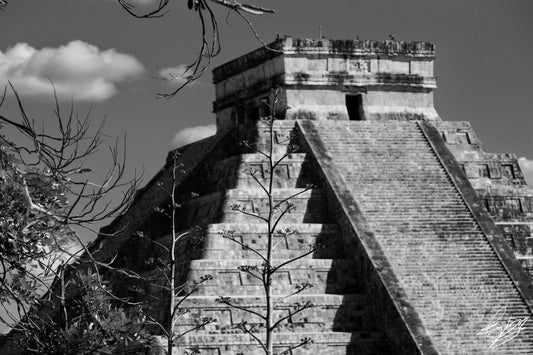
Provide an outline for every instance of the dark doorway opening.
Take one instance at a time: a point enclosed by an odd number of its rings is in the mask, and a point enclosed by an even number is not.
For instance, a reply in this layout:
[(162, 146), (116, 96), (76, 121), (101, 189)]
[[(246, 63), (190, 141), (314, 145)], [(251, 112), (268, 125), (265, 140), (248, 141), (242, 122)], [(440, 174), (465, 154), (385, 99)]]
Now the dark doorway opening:
[(237, 107), (236, 111), (234, 111), (234, 119), (235, 125), (239, 126), (244, 124), (244, 111), (242, 107)]
[(349, 119), (352, 120), (356, 121), (363, 120), (363, 111), (362, 104), (363, 102), (362, 98), (362, 94), (352, 94), (350, 95), (346, 95), (346, 105), (348, 113)]

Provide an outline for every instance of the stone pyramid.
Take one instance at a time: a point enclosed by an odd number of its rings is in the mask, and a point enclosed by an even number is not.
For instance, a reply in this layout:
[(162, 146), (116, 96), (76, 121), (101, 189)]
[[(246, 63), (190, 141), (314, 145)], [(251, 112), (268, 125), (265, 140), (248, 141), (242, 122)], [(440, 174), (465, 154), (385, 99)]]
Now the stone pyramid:
[[(265, 157), (253, 149), (269, 149), (271, 134), (261, 123), (273, 86), (283, 89), (273, 128), (273, 154), (284, 154), (288, 143), (299, 145), (275, 170), (275, 201), (300, 192), (310, 183), (314, 186), (291, 200), (296, 208), (282, 219), (281, 225), (297, 232), (280, 245), (273, 259), (279, 264), (304, 253), (312, 243), (320, 242), (323, 247), (283, 268), (273, 283), (274, 298), (279, 298), (304, 281), (314, 285), (278, 307), (275, 318), (290, 314), (294, 302), (311, 301), (315, 306), (288, 318), (274, 334), (275, 351), (293, 354), (474, 354), (533, 354), (531, 259), (532, 254), (533, 194), (525, 182), (515, 155), (486, 153), (468, 122), (442, 121), (433, 106), (435, 48), (432, 43), (349, 40), (299, 40), (286, 37), (269, 44), (275, 51), (261, 48), (214, 69), (217, 135), (178, 149), (185, 172), (178, 176), (179, 231), (202, 225), (206, 236), (197, 244), (186, 238), (179, 244), (180, 255), (177, 271), (180, 283), (198, 279), (205, 274), (213, 276), (181, 305), (186, 310), (175, 329), (181, 333), (195, 327), (204, 316), (218, 319), (180, 338), (174, 350), (182, 355), (197, 345), (202, 354), (262, 354), (258, 342), (238, 328), (239, 322), (258, 323), (241, 308), (260, 310), (265, 306), (261, 286), (238, 267), (258, 262), (252, 251), (220, 236), (219, 231), (234, 231), (239, 239), (258, 250), (265, 250), (265, 225), (231, 208), (236, 203), (254, 213), (263, 213), (268, 205), (262, 190), (250, 176), (241, 172), (248, 167), (255, 169), (261, 182), (268, 178)], [(162, 244), (168, 244), (170, 226), (153, 210), (168, 205), (168, 197), (159, 187), (170, 182), (173, 160), (171, 154), (165, 166), (138, 195), (132, 209), (105, 230), (119, 233), (113, 238), (99, 238), (94, 248), (100, 260), (110, 260), (119, 252), (120, 262), (147, 275), (153, 272), (144, 261), (158, 255), (157, 246), (134, 238), (139, 231)], [(153, 302), (149, 311), (162, 322), (169, 320), (164, 302)], [(307, 336), (314, 341), (305, 348), (289, 349)], [(219, 296), (230, 296), (237, 308), (216, 301)], [(244, 139), (249, 146), (238, 145)]]

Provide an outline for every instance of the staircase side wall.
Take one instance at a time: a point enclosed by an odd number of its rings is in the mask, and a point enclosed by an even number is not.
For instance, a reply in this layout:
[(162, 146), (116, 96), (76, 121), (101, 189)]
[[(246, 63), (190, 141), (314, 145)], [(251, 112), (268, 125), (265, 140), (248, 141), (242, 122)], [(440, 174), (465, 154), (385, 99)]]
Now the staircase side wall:
[[(115, 254), (115, 253), (130, 236), (135, 233), (145, 220), (154, 212), (152, 208), (161, 204), (168, 196), (158, 185), (158, 183), (167, 183), (171, 181), (171, 175), (172, 163), (170, 159), (171, 152), (164, 167), (143, 189), (138, 192), (132, 205), (125, 214), (114, 220), (109, 226), (102, 229), (101, 234), (93, 243), (91, 250), (95, 258), (100, 261), (109, 261)], [(220, 134), (186, 146), (177, 150), (181, 153), (179, 161), (183, 164), (185, 173), (178, 176), (178, 185), (182, 183), (197, 166), (210, 154), (220, 141), (224, 138), (225, 134)], [(108, 235), (113, 233), (119, 233), (110, 238), (106, 238), (106, 234)]]

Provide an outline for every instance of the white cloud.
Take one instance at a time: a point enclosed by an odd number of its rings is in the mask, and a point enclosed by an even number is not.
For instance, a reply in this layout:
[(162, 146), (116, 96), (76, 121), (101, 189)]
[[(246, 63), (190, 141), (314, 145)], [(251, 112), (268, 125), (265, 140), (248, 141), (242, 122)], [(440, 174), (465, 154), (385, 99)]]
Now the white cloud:
[[(187, 70), (187, 66), (183, 64), (173, 67), (169, 67), (161, 69), (158, 73), (161, 78), (168, 81), (173, 85), (180, 85), (184, 83), (187, 79), (186, 77), (190, 74)], [(194, 84), (195, 82), (190, 83)]]
[(533, 188), (533, 160), (528, 160), (526, 157), (522, 157), (518, 159), (518, 161), (524, 175), (526, 181), (529, 186), (529, 187)]
[(75, 40), (57, 48), (46, 47), (41, 49), (36, 49), (26, 43), (18, 43), (4, 52), (0, 51), (0, 85), (4, 85), (10, 80), (21, 95), (34, 96), (51, 96), (52, 88), (49, 79), (53, 81), (59, 97), (85, 101), (101, 101), (109, 98), (117, 93), (117, 84), (140, 78), (145, 72), (143, 65), (133, 56), (120, 53), (114, 49), (110, 49), (102, 51), (97, 47), (79, 40)]
[[(134, 6), (141, 5), (139, 6), (151, 5), (155, 4), (159, 2), (159, 0), (126, 0), (127, 3)], [(108, 0), (107, 2), (113, 3), (117, 1), (115, 0)]]
[(179, 130), (175, 135), (172, 144), (172, 146), (177, 148), (182, 146), (213, 135), (216, 133), (216, 128), (215, 124), (204, 126), (198, 126), (186, 128)]
[(148, 5), (155, 4), (157, 0), (129, 0), (128, 2), (135, 5)]

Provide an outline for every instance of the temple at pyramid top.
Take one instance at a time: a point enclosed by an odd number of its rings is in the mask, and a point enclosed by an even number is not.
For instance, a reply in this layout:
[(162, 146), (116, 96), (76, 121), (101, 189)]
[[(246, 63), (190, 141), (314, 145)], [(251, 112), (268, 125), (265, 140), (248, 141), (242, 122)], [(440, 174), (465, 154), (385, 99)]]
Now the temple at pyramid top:
[(344, 120), (440, 120), (433, 105), (433, 90), (437, 87), (433, 71), (433, 61), (435, 57), (435, 44), (427, 42), (414, 42), (363, 40), (295, 39), (287, 37), (272, 42), (267, 48), (260, 48), (215, 68), (213, 78), (216, 88), (216, 100), (214, 104), (218, 132), (223, 131), (256, 119), (264, 114), (267, 107), (263, 102), (269, 99), (270, 89), (275, 86), (284, 87), (283, 102), (276, 113), (277, 119)]

